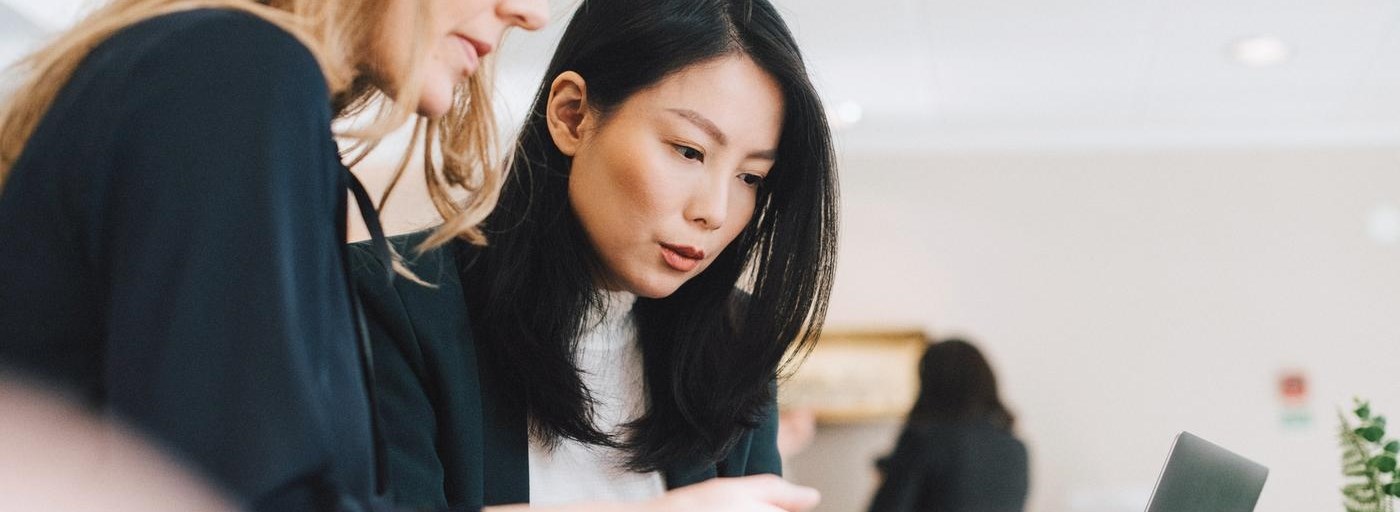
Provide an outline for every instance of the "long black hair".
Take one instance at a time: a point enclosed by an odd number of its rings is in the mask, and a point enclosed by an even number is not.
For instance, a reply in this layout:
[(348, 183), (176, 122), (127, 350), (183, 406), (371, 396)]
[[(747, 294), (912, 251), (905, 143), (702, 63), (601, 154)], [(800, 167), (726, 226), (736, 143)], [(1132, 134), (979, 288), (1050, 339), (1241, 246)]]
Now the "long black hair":
[[(489, 369), (502, 384), (506, 405), (529, 413), (531, 434), (552, 443), (564, 438), (625, 448), (630, 456), (626, 466), (637, 471), (658, 470), (673, 462), (717, 461), (745, 430), (758, 425), (775, 393), (774, 383), (788, 352), (805, 356), (821, 329), (826, 312), (836, 256), (837, 196), (836, 167), (827, 119), (790, 31), (768, 0), (585, 0), (575, 13), (552, 60), (512, 155), (511, 168), (496, 210), (482, 223), (491, 244), (462, 259), (469, 304)], [(546, 105), (552, 79), (565, 71), (576, 71), (587, 81), (589, 104), (602, 119), (632, 95), (691, 65), (734, 54), (747, 55), (781, 86), (785, 114), (774, 166), (759, 191), (753, 219), (706, 270), (663, 299), (638, 298), (633, 310), (640, 339), (648, 401), (646, 411), (615, 437), (597, 430), (591, 420), (593, 400), (581, 382), (573, 355), (588, 312), (603, 305), (594, 279), (601, 264), (570, 205), (567, 191), (571, 159), (557, 149), (546, 126)]]
[(994, 372), (983, 354), (972, 344), (964, 340), (954, 338), (931, 344), (921, 358), (919, 372), (921, 385), (918, 397), (908, 417), (909, 424), (927, 424), (953, 422), (986, 421), (1009, 430), (1014, 426), (1014, 417), (1001, 400)]

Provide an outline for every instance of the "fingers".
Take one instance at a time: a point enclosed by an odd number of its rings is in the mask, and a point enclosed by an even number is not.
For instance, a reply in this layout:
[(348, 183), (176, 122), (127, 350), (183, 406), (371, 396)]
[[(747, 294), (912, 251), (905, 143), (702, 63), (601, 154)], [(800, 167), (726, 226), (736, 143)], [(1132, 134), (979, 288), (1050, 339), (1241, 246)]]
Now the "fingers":
[(735, 480), (743, 480), (750, 488), (755, 498), (787, 512), (803, 512), (816, 506), (820, 501), (820, 495), (818, 491), (812, 488), (796, 485), (774, 475), (757, 475), (741, 478)]

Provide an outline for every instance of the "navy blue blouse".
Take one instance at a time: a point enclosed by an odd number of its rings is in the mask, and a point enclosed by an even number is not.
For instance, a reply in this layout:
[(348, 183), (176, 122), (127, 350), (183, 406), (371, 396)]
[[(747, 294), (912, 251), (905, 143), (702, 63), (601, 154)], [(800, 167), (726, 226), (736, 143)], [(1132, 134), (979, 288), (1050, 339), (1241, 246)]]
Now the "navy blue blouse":
[(217, 483), (242, 504), (258, 510), (343, 510), (372, 508), (375, 475), (371, 409), (343, 251), (346, 186), (351, 178), (340, 162), (330, 125), (332, 114), (325, 80), (310, 51), (287, 32), (250, 14), (218, 10), (197, 10), (158, 17), (125, 29), (96, 48), (73, 74), (32, 136), (0, 193), (0, 362), (70, 389), (94, 406), (122, 418)]
[(1029, 490), (1028, 454), (1025, 445), (1005, 428), (983, 420), (906, 425), (892, 453), (877, 464), (885, 478), (872, 500), (868, 512), (1022, 512)]

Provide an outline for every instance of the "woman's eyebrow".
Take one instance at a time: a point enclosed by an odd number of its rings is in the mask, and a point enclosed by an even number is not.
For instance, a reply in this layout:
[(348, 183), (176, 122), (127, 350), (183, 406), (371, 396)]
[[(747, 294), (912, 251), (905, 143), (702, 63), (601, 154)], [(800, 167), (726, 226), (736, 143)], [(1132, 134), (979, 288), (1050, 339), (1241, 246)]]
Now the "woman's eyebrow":
[(674, 113), (689, 121), (711, 136), (720, 146), (727, 145), (727, 137), (712, 121), (695, 111), (687, 109), (677, 109), (673, 108), (666, 111)]
[[(666, 111), (674, 113), (690, 122), (711, 136), (721, 146), (727, 145), (727, 136), (710, 120), (694, 110), (686, 109), (673, 108)], [(776, 160), (776, 150), (770, 149), (766, 150), (756, 151), (748, 155), (749, 158), (757, 159)]]

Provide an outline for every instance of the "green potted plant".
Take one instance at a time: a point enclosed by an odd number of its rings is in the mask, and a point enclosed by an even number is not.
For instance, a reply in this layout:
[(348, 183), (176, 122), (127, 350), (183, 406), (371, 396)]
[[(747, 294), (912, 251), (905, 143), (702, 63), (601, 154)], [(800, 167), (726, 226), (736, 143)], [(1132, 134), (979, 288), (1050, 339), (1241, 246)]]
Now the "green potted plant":
[(1373, 415), (1369, 403), (1358, 398), (1351, 417), (1339, 410), (1340, 428), (1339, 434), (1343, 452), (1343, 472), (1346, 477), (1346, 483), (1342, 489), (1344, 506), (1348, 512), (1393, 512), (1396, 498), (1400, 496), (1400, 470), (1397, 466), (1397, 455), (1400, 451), (1400, 441), (1385, 438), (1386, 421), (1384, 416)]

